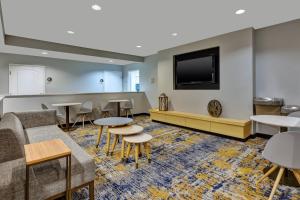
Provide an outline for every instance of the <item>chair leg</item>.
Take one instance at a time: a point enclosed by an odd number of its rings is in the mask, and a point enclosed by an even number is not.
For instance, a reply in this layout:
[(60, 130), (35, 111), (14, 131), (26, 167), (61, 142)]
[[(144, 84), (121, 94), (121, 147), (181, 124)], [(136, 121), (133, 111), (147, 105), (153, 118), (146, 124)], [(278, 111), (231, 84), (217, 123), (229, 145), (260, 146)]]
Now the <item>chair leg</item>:
[(85, 123), (85, 115), (83, 115), (82, 120), (82, 124), (84, 129)]
[(258, 184), (264, 179), (267, 177), (277, 169), (278, 167), (279, 166), (275, 165), (269, 170), (267, 170), (269, 171), (265, 173), (256, 183), (257, 184)]
[(134, 117), (131, 111), (131, 108), (129, 111), (132, 118), (133, 120), (134, 118)]
[(300, 172), (296, 170), (292, 170), (299, 184), (300, 184)]
[(135, 164), (136, 170), (138, 168), (138, 164), (139, 152), (139, 144), (135, 144)]
[(76, 120), (72, 126), (72, 129), (74, 127), (79, 120), (80, 117), (77, 117)]
[(94, 181), (93, 181), (89, 183), (89, 198), (90, 200), (94, 200)]
[(276, 179), (270, 195), (269, 198), (269, 200), (273, 200), (272, 199), (275, 193), (280, 181), (282, 176), (285, 169), (284, 167), (281, 167), (279, 171), (278, 175)]
[(112, 156), (116, 145), (118, 140), (118, 137), (120, 136), (116, 135), (115, 135), (112, 148), (111, 155)]

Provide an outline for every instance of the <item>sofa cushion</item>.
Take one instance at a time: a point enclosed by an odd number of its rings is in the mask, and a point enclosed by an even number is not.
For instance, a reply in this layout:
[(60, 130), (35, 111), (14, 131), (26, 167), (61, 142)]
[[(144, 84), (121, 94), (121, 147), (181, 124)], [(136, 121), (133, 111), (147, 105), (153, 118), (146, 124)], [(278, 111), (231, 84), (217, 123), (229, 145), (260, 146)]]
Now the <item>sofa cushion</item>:
[(47, 111), (42, 110), (44, 111), (39, 111), (21, 112), (15, 113), (15, 114), (20, 120), (25, 129), (30, 128), (43, 126), (54, 125), (56, 124), (56, 111), (54, 110), (45, 110)]
[[(29, 141), (29, 143), (33, 143), (42, 141), (46, 140), (57, 139), (57, 138), (62, 139), (67, 146), (71, 149), (72, 153), (72, 157), (71, 159), (72, 163), (72, 167), (71, 171), (72, 177), (71, 181), (72, 187), (76, 187), (84, 184), (94, 180), (95, 176), (95, 169), (96, 169), (94, 161), (90, 155), (89, 155), (75, 142), (64, 132), (55, 125), (45, 126), (26, 129), (26, 133)], [(43, 198), (47, 198), (57, 194), (65, 191), (65, 176), (66, 162), (65, 157), (61, 159), (48, 162), (44, 163), (33, 167), (35, 175), (38, 181), (43, 187)]]
[(12, 113), (6, 113), (0, 122), (0, 163), (24, 157), (24, 145), (26, 142), (23, 128), (21, 123), (19, 119)]

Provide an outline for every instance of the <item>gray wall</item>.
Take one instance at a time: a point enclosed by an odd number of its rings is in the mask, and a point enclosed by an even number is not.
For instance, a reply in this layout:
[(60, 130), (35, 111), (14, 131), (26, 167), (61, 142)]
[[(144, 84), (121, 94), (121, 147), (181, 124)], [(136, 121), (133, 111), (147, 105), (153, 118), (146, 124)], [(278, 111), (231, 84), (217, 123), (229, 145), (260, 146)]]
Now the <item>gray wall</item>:
[(293, 21), (257, 30), (255, 31), (256, 64), (256, 96), (283, 97), (286, 104), (293, 104), (300, 105), (300, 20)]
[(123, 69), (123, 87), (124, 91), (128, 91), (128, 71), (138, 69), (140, 72), (140, 77), (141, 91), (144, 91), (149, 100), (152, 107), (157, 107), (158, 96), (157, 83), (157, 75), (158, 55), (157, 54), (146, 57), (144, 63), (139, 63), (135, 64), (125, 65)]
[(101, 92), (100, 75), (104, 70), (113, 70), (122, 71), (122, 66), (105, 64), (93, 63), (76, 61), (57, 59), (40, 57), (0, 53), (0, 94), (8, 94), (9, 90), (9, 84), (8, 86), (9, 78), (9, 64), (22, 64), (37, 65), (41, 65), (46, 67), (46, 77), (50, 76), (54, 79), (51, 83), (46, 83), (46, 93), (70, 93)]
[[(181, 111), (204, 114), (207, 114), (207, 105), (210, 100), (215, 99), (220, 100), (223, 106), (223, 117), (227, 117), (241, 119), (248, 119), (252, 112), (253, 84), (253, 29), (246, 29), (239, 31), (230, 33), (216, 37), (181, 46), (165, 50), (159, 52), (158, 71), (158, 88), (159, 92), (165, 92), (169, 97), (171, 101), (171, 108), (177, 111)], [(210, 48), (220, 46), (220, 90), (173, 90), (173, 55), (180, 54), (197, 50)]]

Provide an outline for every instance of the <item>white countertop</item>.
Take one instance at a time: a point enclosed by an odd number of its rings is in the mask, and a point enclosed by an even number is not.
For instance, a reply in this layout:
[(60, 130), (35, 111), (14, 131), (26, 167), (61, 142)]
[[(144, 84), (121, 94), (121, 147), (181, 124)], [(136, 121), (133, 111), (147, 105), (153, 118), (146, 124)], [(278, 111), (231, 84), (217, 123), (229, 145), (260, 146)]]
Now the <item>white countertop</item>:
[(60, 103), (52, 104), (52, 106), (57, 107), (73, 106), (77, 105), (81, 105), (83, 103), (75, 102), (68, 102), (64, 103)]
[(256, 122), (262, 123), (264, 124), (276, 126), (281, 127), (300, 127), (300, 118), (296, 117), (292, 117), (275, 115), (253, 115), (255, 116), (251, 116), (250, 119)]

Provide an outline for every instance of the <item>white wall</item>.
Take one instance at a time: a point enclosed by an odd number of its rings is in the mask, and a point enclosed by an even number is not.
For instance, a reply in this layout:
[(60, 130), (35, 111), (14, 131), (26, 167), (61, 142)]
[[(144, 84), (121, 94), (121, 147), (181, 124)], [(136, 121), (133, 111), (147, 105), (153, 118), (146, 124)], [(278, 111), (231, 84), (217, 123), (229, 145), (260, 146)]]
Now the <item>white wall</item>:
[(255, 31), (256, 64), (256, 96), (269, 97), (277, 97), (284, 98), (286, 104), (291, 104), (300, 105), (300, 20), (296, 20), (290, 22), (277, 25), (257, 30)]
[(19, 55), (11, 54), (6, 54), (0, 53), (0, 94), (8, 94), (9, 70), (9, 64), (20, 64), (37, 65), (41, 65), (46, 67), (46, 77), (52, 77), (53, 81), (49, 83), (46, 83), (46, 93), (78, 93), (99, 92), (103, 92), (103, 87), (100, 82), (100, 78), (103, 78), (103, 70), (109, 70), (118, 71), (122, 72), (122, 66), (105, 64), (94, 63), (75, 61), (66, 60), (49, 58), (30, 56)]
[(140, 77), (141, 91), (144, 91), (152, 107), (157, 107), (158, 98), (157, 79), (157, 75), (158, 55), (156, 54), (146, 57), (144, 63), (139, 63), (135, 64), (125, 65), (123, 69), (123, 87), (124, 91), (128, 91), (128, 71), (130, 70), (134, 70), (138, 69), (140, 72)]
[[(253, 29), (244, 29), (246, 30), (237, 31), (212, 38), (181, 46), (165, 50), (159, 52), (158, 65), (158, 87), (159, 93), (164, 92), (168, 95), (171, 101), (171, 106), (173, 110), (203, 114), (207, 114), (207, 105), (210, 100), (215, 99), (220, 100), (223, 106), (223, 117), (227, 117), (241, 119), (249, 119), (253, 109), (252, 105), (253, 91)], [(220, 46), (220, 90), (173, 90), (173, 56), (175, 55), (213, 47)]]

